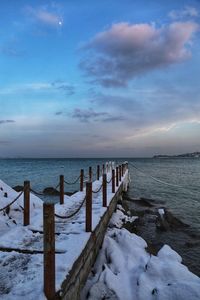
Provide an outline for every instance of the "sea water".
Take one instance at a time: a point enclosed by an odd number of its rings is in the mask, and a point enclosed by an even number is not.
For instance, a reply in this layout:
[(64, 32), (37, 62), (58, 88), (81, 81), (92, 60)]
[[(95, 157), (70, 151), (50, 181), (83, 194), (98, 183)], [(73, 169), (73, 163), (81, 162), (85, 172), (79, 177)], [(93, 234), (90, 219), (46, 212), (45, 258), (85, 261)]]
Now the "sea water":
[[(130, 184), (129, 193), (132, 197), (140, 197), (151, 198), (157, 200), (164, 200), (169, 208), (179, 217), (185, 222), (200, 230), (200, 158), (194, 158), (163, 159), (153, 158), (114, 158), (96, 159), (91, 159), (0, 159), (0, 178), (10, 186), (23, 185), (24, 180), (30, 180), (32, 188), (41, 191), (46, 187), (55, 187), (59, 182), (59, 175), (64, 174), (66, 181), (74, 181), (80, 174), (80, 169), (84, 169), (85, 175), (88, 175), (89, 166), (92, 166), (94, 173), (96, 172), (96, 165), (101, 165), (107, 161), (115, 161), (121, 163), (126, 160), (129, 162), (129, 166), (131, 182)], [(79, 183), (72, 185), (65, 185), (65, 190), (71, 192), (79, 189)], [(152, 179), (153, 177), (166, 183), (161, 183)], [(135, 169), (134, 166), (140, 170)]]
[[(80, 169), (83, 169), (86, 176), (91, 165), (95, 176), (97, 164), (101, 165), (107, 161), (114, 161), (120, 164), (124, 162), (125, 160), (129, 162), (129, 168), (131, 181), (129, 188), (129, 197), (136, 198), (143, 197), (165, 202), (165, 206), (171, 210), (173, 214), (184, 222), (190, 225), (191, 229), (195, 231), (196, 235), (194, 242), (195, 244), (200, 235), (200, 158), (173, 158), (169, 159), (151, 158), (106, 158), (104, 159), (0, 159), (0, 179), (13, 187), (17, 185), (23, 185), (24, 180), (30, 180), (32, 188), (38, 191), (42, 191), (46, 187), (56, 187), (59, 182), (59, 177), (61, 174), (65, 176), (65, 180), (73, 182), (80, 174)], [(184, 246), (186, 241), (184, 235), (176, 236), (174, 238), (173, 233), (167, 233), (163, 236), (159, 237), (163, 242), (173, 246), (175, 250), (179, 252), (183, 258), (187, 266), (198, 275), (200, 275), (200, 266), (199, 261), (200, 245), (190, 249), (188, 249)], [(79, 181), (74, 185), (65, 185), (65, 191), (73, 192), (79, 190)], [(58, 201), (59, 197), (53, 197), (53, 201)]]

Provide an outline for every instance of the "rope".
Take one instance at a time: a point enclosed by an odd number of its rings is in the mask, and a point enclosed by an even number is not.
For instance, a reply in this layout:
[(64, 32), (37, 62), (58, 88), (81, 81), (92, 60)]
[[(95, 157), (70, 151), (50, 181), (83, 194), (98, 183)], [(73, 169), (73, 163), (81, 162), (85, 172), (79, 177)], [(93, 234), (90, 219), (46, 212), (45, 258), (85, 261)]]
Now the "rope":
[(103, 186), (103, 184), (101, 184), (100, 188), (98, 190), (94, 191), (92, 189), (92, 193), (95, 193), (93, 194), (98, 193), (99, 193)]
[(23, 189), (19, 195), (12, 201), (7, 205), (4, 207), (0, 209), (0, 212), (6, 210), (8, 208), (18, 200), (23, 193), (24, 193), (25, 189)]
[(191, 191), (184, 187), (183, 186), (170, 183), (163, 181), (157, 178), (145, 173), (146, 172), (142, 171), (130, 162), (129, 163), (130, 165), (142, 174), (147, 177), (149, 177), (155, 181), (168, 186), (176, 187), (184, 189), (189, 192), (193, 192), (195, 191)]
[(64, 182), (68, 185), (73, 185), (77, 183), (81, 176), (77, 176), (79, 177), (73, 182), (69, 182), (64, 180)]
[(34, 190), (31, 188), (30, 191), (34, 194), (40, 196), (44, 196), (44, 193), (42, 192), (38, 192)]
[(79, 209), (77, 209), (72, 213), (66, 216), (62, 216), (55, 213), (54, 215), (58, 218), (63, 219), (68, 219), (74, 216), (79, 212), (83, 205), (86, 199), (86, 195), (83, 200), (78, 208)]
[[(48, 195), (43, 192), (38, 192), (34, 190), (31, 188), (30, 191), (36, 195), (41, 196), (45, 196)], [(60, 183), (58, 183), (56, 187), (52, 189), (55, 191), (49, 192), (49, 194), (54, 194), (54, 193), (56, 190), (59, 194), (59, 191), (57, 191), (58, 186), (59, 188)]]
[[(108, 181), (106, 181), (108, 185), (112, 180), (113, 178), (112, 176), (111, 179)], [(115, 176), (114, 176), (115, 179), (117, 177)]]

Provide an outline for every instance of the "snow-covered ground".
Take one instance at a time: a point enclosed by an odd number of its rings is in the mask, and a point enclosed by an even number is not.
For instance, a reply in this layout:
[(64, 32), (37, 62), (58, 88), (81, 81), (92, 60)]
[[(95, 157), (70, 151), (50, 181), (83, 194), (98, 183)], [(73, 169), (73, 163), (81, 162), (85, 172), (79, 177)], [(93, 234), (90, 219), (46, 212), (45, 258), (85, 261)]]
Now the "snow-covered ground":
[(118, 206), (116, 213), (114, 213), (110, 223), (110, 227), (107, 231), (102, 248), (92, 271), (82, 292), (81, 299), (96, 300), (104, 299), (117, 300), (196, 300), (200, 300), (200, 278), (189, 271), (187, 267), (181, 264), (182, 258), (173, 250), (168, 245), (164, 245), (160, 250), (156, 256), (149, 254), (146, 250), (147, 244), (143, 239), (135, 234), (131, 233), (122, 227), (124, 221), (134, 221), (125, 215), (121, 206)]
[[(23, 254), (15, 251), (9, 252), (0, 251), (0, 299), (5, 300), (20, 300), (24, 299), (29, 300), (40, 300), (45, 299), (43, 291), (43, 254)], [(23, 195), (13, 204), (8, 212), (0, 211), (0, 248), (10, 248), (32, 250), (43, 250), (43, 216), (43, 209), (42, 211), (43, 202), (37, 197), (31, 194), (30, 203), (31, 211), (30, 222), (30, 226), (23, 227)], [(61, 284), (70, 270), (74, 262), (78, 258), (85, 246), (91, 234), (85, 232), (85, 207), (83, 206), (77, 215), (69, 219), (58, 219), (56, 216), (56, 251), (63, 252), (56, 255), (56, 290), (60, 289)], [(55, 205), (55, 212), (60, 215), (67, 215), (78, 207), (85, 197), (85, 191), (79, 192), (70, 197), (65, 196), (65, 204), (62, 205), (58, 204)], [(102, 206), (102, 190), (98, 193), (93, 194), (93, 214), (92, 229), (96, 227), (100, 219), (107, 209)], [(12, 201), (19, 194), (6, 184), (0, 180), (0, 209)], [(107, 201), (108, 206), (113, 197), (111, 183), (108, 184)], [(93, 191), (97, 190), (101, 185), (101, 177), (100, 180), (93, 182)], [(126, 187), (128, 183), (128, 170), (124, 175), (122, 184)], [(108, 173), (108, 181), (111, 177), (111, 173)], [(7, 197), (4, 196), (7, 192)]]

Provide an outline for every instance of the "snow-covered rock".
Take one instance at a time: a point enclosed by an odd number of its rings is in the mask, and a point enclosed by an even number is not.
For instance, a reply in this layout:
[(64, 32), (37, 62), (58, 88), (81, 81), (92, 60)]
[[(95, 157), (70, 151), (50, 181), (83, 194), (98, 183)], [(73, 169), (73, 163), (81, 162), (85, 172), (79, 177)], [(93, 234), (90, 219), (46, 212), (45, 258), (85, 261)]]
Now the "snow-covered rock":
[(181, 264), (182, 259), (169, 245), (164, 245), (160, 250), (156, 256), (149, 254), (146, 250), (147, 244), (141, 237), (131, 233), (125, 229), (115, 228), (122, 226), (122, 219), (126, 217), (121, 210), (117, 210), (111, 220), (112, 226), (116, 223), (116, 227), (108, 230), (104, 240), (103, 246), (96, 261), (92, 274), (88, 279), (82, 293), (82, 300), (85, 300), (87, 295), (89, 300), (104, 299), (133, 300), (196, 300), (200, 299), (200, 278), (189, 271), (187, 267)]

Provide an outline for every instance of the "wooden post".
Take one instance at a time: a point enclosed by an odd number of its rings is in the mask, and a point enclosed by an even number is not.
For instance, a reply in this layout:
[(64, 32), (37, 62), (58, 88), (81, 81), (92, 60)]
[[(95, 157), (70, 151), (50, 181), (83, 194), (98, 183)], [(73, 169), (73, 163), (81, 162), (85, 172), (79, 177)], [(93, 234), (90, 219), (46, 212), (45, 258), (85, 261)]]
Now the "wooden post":
[(85, 170), (81, 169), (80, 174), (80, 191), (83, 191), (84, 185), (84, 171)]
[(118, 188), (119, 184), (119, 169), (117, 165), (116, 170), (116, 185)]
[(122, 178), (124, 175), (124, 164), (122, 164)]
[(105, 165), (103, 163), (102, 168), (102, 177), (105, 171)]
[(115, 193), (115, 171), (116, 170), (112, 169), (112, 193)]
[(107, 207), (107, 174), (103, 174), (103, 194), (102, 192), (103, 198), (103, 207)]
[(55, 299), (55, 225), (54, 208), (54, 204), (52, 203), (44, 203), (43, 206), (43, 219), (44, 243), (44, 293), (48, 300), (52, 300)]
[(119, 165), (119, 180), (121, 183), (122, 172), (121, 174), (122, 169), (121, 171), (121, 165)]
[(60, 203), (61, 205), (64, 204), (64, 175), (60, 175)]
[(24, 181), (24, 226), (26, 226), (30, 224), (30, 181)]
[(91, 181), (86, 183), (86, 224), (85, 222), (86, 226), (86, 232), (91, 232), (92, 230), (92, 183)]
[(97, 165), (97, 180), (99, 180), (100, 176), (100, 167), (101, 166)]
[(89, 167), (89, 181), (92, 181), (92, 167)]

